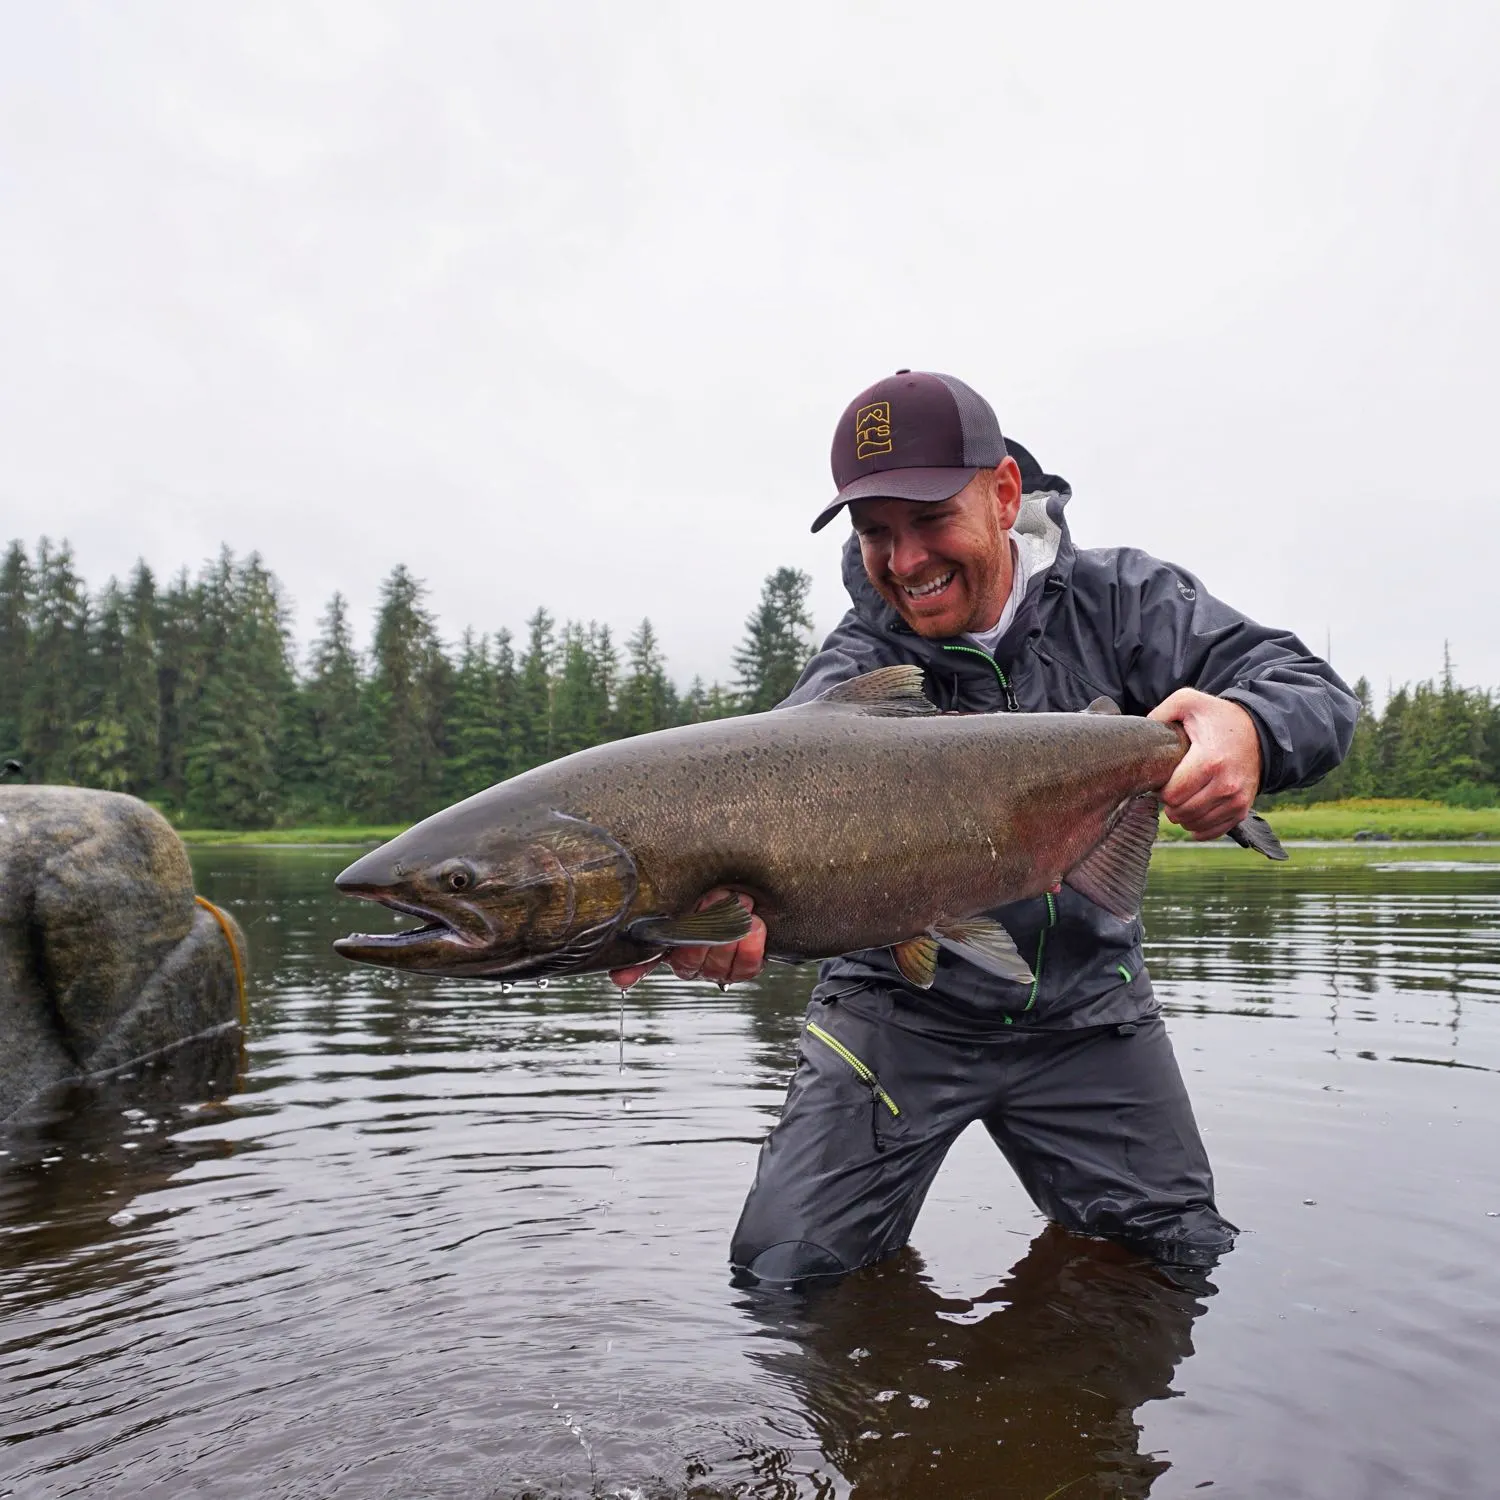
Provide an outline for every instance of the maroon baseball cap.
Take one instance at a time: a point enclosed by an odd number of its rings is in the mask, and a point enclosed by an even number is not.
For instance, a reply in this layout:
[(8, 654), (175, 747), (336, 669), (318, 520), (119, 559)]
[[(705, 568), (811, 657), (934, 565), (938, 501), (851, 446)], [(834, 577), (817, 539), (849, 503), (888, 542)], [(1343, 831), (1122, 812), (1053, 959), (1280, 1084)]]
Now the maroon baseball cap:
[(885, 498), (932, 502), (944, 501), (958, 492), (981, 470), (998, 466), (1008, 454), (991, 405), (963, 382), (945, 374), (902, 370), (862, 391), (847, 407), (837, 425), (831, 453), (832, 471), (839, 492), (812, 523), (813, 533), (825, 526), (843, 505), (858, 499)]

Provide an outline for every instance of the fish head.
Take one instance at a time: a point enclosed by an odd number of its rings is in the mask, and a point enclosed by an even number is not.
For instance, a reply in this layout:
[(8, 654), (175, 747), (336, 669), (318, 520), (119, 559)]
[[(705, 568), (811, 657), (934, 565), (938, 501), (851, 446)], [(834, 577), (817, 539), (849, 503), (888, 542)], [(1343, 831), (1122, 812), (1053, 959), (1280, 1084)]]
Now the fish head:
[(335, 942), (334, 949), (350, 960), (426, 973), (520, 978), (580, 968), (612, 938), (630, 908), (639, 881), (629, 851), (601, 827), (559, 811), (543, 808), (509, 820), (490, 820), (462, 803), (428, 819), (350, 865), (334, 882), (339, 891), (421, 919), (419, 926), (387, 934), (352, 934)]

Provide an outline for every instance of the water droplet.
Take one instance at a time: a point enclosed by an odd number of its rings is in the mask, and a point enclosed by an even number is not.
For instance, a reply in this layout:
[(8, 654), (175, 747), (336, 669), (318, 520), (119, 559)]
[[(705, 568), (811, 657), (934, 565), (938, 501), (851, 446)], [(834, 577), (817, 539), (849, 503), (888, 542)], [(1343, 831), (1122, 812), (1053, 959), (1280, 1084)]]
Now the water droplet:
[(1316, 1200), (1310, 1199), (1301, 1200), (1305, 1206), (1316, 1206)]
[(550, 981), (546, 978), (542, 978), (538, 980), (538, 987), (542, 989), (546, 989)]

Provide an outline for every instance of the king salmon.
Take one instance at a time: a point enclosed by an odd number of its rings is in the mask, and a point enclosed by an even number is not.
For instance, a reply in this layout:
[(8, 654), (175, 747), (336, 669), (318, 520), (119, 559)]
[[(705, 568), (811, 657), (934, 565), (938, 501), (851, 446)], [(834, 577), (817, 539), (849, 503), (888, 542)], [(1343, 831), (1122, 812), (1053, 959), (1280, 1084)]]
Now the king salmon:
[[(1008, 979), (1029, 983), (1032, 972), (990, 910), (1067, 884), (1123, 919), (1138, 912), (1157, 829), (1157, 796), (1187, 749), (1180, 728), (1121, 714), (1105, 699), (1081, 713), (941, 715), (923, 695), (921, 669), (903, 664), (851, 678), (807, 705), (650, 733), (593, 747), (509, 779), (435, 814), (355, 862), (336, 879), (338, 890), (417, 917), (422, 925), (390, 934), (354, 934), (334, 945), (348, 959), (433, 974), (518, 978), (614, 969), (646, 961), (675, 945), (734, 943), (749, 931), (749, 913), (733, 896), (699, 909), (705, 893), (720, 888), (747, 894), (767, 929), (767, 956), (794, 963), (889, 945), (909, 983), (930, 986), (940, 946)], [(1267, 824), (1252, 815), (1231, 836), (1273, 858), (1286, 857)]]

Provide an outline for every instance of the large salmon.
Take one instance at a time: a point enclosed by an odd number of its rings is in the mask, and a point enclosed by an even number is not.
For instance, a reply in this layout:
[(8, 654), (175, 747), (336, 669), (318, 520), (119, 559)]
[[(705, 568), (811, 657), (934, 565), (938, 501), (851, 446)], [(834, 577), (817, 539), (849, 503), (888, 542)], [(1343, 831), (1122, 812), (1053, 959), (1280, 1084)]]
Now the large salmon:
[[(428, 818), (352, 865), (336, 879), (339, 890), (419, 917), (423, 925), (396, 934), (349, 936), (334, 945), (348, 959), (430, 973), (514, 978), (624, 967), (677, 945), (734, 942), (748, 931), (748, 914), (733, 898), (696, 911), (701, 896), (719, 886), (748, 894), (767, 927), (769, 956), (794, 962), (889, 945), (911, 983), (930, 985), (939, 945), (1009, 979), (1030, 981), (1031, 972), (1001, 924), (982, 915), (1001, 904), (1046, 892), (1064, 881), (1122, 918), (1138, 911), (1157, 826), (1157, 796), (1186, 750), (1182, 731), (1098, 704), (1082, 714), (940, 715), (922, 694), (920, 668), (896, 665), (852, 679), (805, 706), (652, 733), (587, 749), (505, 781)], [(1286, 857), (1266, 824), (1254, 818), (1235, 835), (1273, 858)]]

